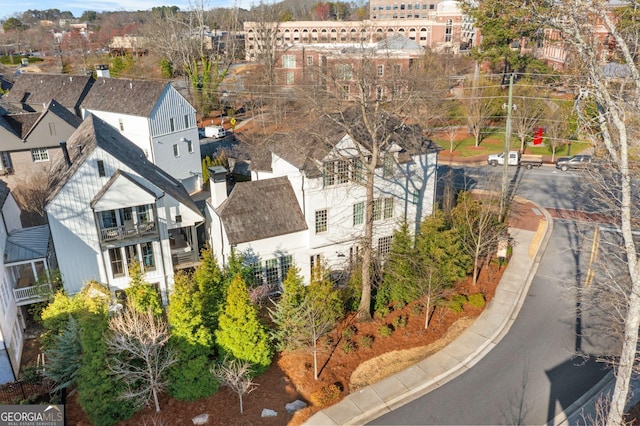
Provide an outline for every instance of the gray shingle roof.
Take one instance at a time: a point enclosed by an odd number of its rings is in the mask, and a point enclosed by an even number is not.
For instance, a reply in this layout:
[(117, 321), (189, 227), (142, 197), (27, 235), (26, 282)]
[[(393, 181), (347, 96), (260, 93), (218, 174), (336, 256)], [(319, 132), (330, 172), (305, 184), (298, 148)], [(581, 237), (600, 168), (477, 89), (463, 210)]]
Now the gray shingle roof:
[[(271, 153), (274, 153), (304, 172), (306, 176), (311, 178), (322, 176), (322, 167), (321, 162), (343, 137), (348, 134), (366, 149), (370, 149), (372, 144), (369, 132), (364, 127), (362, 117), (354, 108), (337, 114), (330, 118), (325, 117), (305, 127), (286, 134), (273, 134), (259, 146), (253, 148), (251, 170), (271, 171)], [(370, 120), (379, 126), (377, 130), (379, 140), (389, 137), (387, 145), (396, 144), (401, 148), (399, 155), (400, 161), (407, 161), (409, 156), (423, 153), (440, 151), (441, 147), (424, 137), (422, 129), (416, 125), (405, 125), (398, 119), (381, 111), (380, 114), (384, 119)]]
[(9, 93), (5, 97), (6, 101), (13, 103), (23, 103), (31, 105), (46, 105), (50, 100), (55, 99), (61, 104), (67, 108), (76, 111), (78, 107), (89, 90), (93, 81), (93, 76), (73, 75), (64, 75), (24, 73), (15, 79), (14, 84)]
[(5, 265), (16, 262), (46, 258), (48, 253), (50, 234), (49, 225), (42, 225), (33, 227), (20, 229), (13, 231), (7, 238), (5, 250)]
[(307, 225), (290, 182), (287, 177), (280, 177), (270, 179), (237, 183), (229, 196), (217, 209), (231, 245), (288, 234), (308, 229)]
[(153, 109), (157, 103), (169, 83), (164, 82), (107, 78), (98, 78), (82, 103), (80, 108), (98, 111), (105, 111), (146, 117), (150, 116)]
[(4, 205), (4, 204), (9, 196), (10, 190), (7, 184), (7, 183), (2, 180), (0, 180), (0, 210)]
[(67, 166), (64, 158), (59, 161), (52, 172), (52, 178), (49, 188), (49, 194), (47, 198), (47, 204), (55, 197), (69, 179), (80, 167), (91, 153), (98, 147), (105, 151), (126, 165), (163, 191), (201, 216), (200, 211), (180, 182), (154, 164), (147, 160), (142, 150), (127, 139), (111, 126), (93, 115), (89, 115), (67, 141), (67, 148), (72, 162), (71, 166)]

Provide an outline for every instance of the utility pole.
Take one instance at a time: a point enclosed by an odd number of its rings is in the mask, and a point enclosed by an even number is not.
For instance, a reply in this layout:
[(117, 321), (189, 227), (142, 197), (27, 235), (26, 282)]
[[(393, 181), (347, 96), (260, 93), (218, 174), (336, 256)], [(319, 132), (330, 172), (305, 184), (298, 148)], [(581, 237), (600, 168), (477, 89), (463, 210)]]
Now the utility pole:
[(507, 218), (508, 194), (508, 168), (511, 133), (511, 117), (513, 106), (512, 101), (514, 74), (511, 72), (509, 79), (508, 99), (508, 103), (503, 105), (503, 109), (506, 108), (507, 112), (505, 136), (505, 142), (503, 156), (502, 196), (500, 207), (500, 218), (501, 222), (506, 222)]

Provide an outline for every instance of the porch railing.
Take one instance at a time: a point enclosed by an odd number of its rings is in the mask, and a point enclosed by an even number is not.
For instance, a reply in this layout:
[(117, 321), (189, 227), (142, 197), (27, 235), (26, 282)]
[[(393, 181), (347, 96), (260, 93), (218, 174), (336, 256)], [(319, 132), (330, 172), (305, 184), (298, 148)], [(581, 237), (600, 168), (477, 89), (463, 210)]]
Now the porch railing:
[(53, 291), (52, 285), (49, 283), (40, 285), (18, 288), (13, 289), (14, 297), (17, 305), (19, 306), (38, 302), (46, 300), (46, 299)]
[(101, 241), (105, 242), (141, 236), (156, 233), (156, 227), (155, 222), (146, 222), (140, 224), (120, 226), (115, 227), (103, 228), (100, 230), (101, 236)]

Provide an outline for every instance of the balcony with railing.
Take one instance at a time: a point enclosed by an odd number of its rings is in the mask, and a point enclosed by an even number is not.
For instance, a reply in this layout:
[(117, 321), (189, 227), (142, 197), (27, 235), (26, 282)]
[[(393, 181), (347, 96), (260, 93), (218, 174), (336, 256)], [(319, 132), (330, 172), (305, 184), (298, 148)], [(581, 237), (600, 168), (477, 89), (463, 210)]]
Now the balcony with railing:
[(151, 235), (156, 233), (156, 222), (142, 222), (144, 223), (133, 224), (129, 224), (121, 226), (109, 227), (100, 229), (100, 234), (101, 242), (108, 242), (133, 238), (138, 238), (144, 236)]
[(53, 286), (49, 283), (44, 283), (44, 284), (15, 288), (13, 289), (14, 297), (17, 306), (27, 305), (44, 301), (48, 299), (53, 292)]

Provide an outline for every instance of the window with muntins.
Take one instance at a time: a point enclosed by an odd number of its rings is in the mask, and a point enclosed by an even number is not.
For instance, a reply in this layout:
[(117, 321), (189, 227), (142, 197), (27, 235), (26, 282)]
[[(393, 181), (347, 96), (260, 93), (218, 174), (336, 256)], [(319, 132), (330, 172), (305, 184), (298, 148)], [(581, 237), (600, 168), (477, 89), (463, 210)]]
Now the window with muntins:
[(377, 74), (379, 77), (383, 76), (384, 72), (384, 65), (377, 65)]
[(360, 202), (353, 205), (353, 224), (354, 226), (363, 224), (364, 222), (364, 202)]
[(109, 255), (112, 273), (114, 277), (120, 276), (124, 276), (124, 267), (122, 255), (120, 248), (109, 249)]
[(327, 218), (328, 220), (328, 211), (325, 209), (321, 210), (319, 210), (315, 212), (315, 229), (316, 233), (322, 233), (327, 231), (328, 227)]
[(383, 258), (385, 257), (389, 254), (391, 247), (392, 240), (392, 236), (388, 236), (386, 237), (382, 237), (378, 239), (378, 255)]
[(106, 175), (105, 170), (104, 161), (102, 160), (97, 160), (97, 163), (98, 173), (100, 177), (104, 177)]
[(35, 149), (31, 149), (31, 154), (33, 163), (34, 162), (40, 162), (49, 161), (49, 156), (48, 149), (46, 148), (33, 148)]
[(307, 65), (312, 66), (314, 62), (313, 57), (314, 56), (307, 56)]
[(373, 219), (374, 221), (381, 220), (383, 216), (383, 200), (381, 199), (375, 199), (373, 205)]
[(282, 58), (283, 68), (295, 68), (296, 66), (296, 60), (295, 55), (283, 55)]
[(393, 202), (393, 198), (385, 198), (384, 201), (384, 219), (388, 219), (393, 217), (393, 207), (394, 203)]
[(155, 260), (153, 250), (153, 245), (151, 242), (141, 243), (141, 249), (143, 265), (145, 271), (155, 270), (156, 268)]

